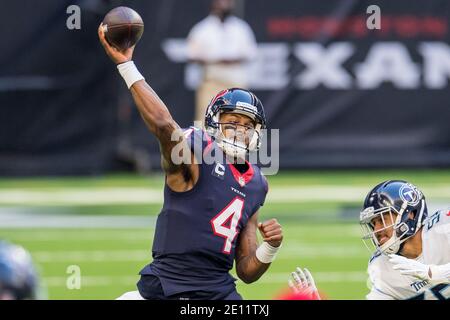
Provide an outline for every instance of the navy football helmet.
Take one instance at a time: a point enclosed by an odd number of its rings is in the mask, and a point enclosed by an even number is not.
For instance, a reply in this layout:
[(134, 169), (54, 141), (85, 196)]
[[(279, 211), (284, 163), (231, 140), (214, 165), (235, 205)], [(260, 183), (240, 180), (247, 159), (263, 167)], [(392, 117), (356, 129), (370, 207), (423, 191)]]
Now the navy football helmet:
[[(266, 128), (266, 119), (263, 106), (260, 100), (251, 92), (247, 90), (238, 88), (231, 88), (220, 92), (212, 99), (207, 109), (205, 117), (205, 128), (209, 135), (214, 138), (216, 142), (226, 154), (235, 157), (243, 158), (251, 151), (256, 151), (260, 148), (262, 135), (262, 130)], [(222, 125), (226, 124), (220, 122), (220, 114), (229, 112), (242, 114), (249, 117), (254, 121), (255, 125), (248, 133), (249, 142), (248, 145), (236, 139), (228, 139), (223, 134)]]
[[(421, 228), (428, 214), (425, 198), (423, 194), (417, 187), (406, 181), (400, 180), (389, 180), (381, 183), (374, 187), (368, 194), (364, 202), (364, 209), (360, 214), (360, 223), (363, 230), (363, 240), (365, 244), (372, 243), (379, 252), (387, 254), (395, 254), (399, 252), (404, 241), (416, 234)], [(382, 244), (379, 243), (376, 234), (392, 227), (393, 227), (393, 233), (391, 238)], [(374, 230), (373, 218), (380, 218), (383, 224), (382, 228), (378, 230)], [(390, 224), (386, 223), (385, 214), (390, 214)]]
[(0, 299), (22, 300), (27, 299), (38, 299), (38, 277), (30, 255), (23, 247), (11, 244), (5, 241), (0, 240)]

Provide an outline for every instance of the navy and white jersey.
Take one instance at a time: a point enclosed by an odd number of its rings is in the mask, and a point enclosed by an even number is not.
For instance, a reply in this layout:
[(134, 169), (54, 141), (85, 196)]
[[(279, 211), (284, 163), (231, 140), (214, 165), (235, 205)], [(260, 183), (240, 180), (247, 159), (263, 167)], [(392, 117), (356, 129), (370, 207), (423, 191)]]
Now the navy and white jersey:
[[(210, 164), (203, 162), (199, 164), (199, 178), (193, 189), (185, 192), (174, 192), (166, 184), (164, 191), (164, 204), (157, 221), (153, 245), (153, 262), (140, 271), (142, 275), (155, 275), (160, 279), (164, 293), (167, 296), (183, 292), (197, 291), (216, 292), (229, 292), (235, 289), (235, 279), (228, 273), (233, 266), (237, 239), (251, 217), (264, 203), (268, 188), (266, 180), (256, 165), (248, 164), (247, 172), (241, 173), (223, 157), (224, 161), (216, 161)], [(198, 159), (213, 152), (220, 150), (212, 139), (202, 130), (192, 127), (184, 131), (190, 147)]]
[[(434, 284), (424, 281), (419, 280), (411, 276), (401, 274), (399, 270), (395, 270), (389, 260), (388, 256), (378, 253), (371, 258), (369, 263), (368, 270), (371, 286), (371, 290), (367, 297), (370, 300), (385, 300), (424, 299), (429, 300), (440, 299), (450, 299), (450, 284), (446, 283)], [(441, 210), (428, 217), (422, 228), (422, 253), (416, 260), (428, 265), (441, 265), (450, 263), (450, 210)]]

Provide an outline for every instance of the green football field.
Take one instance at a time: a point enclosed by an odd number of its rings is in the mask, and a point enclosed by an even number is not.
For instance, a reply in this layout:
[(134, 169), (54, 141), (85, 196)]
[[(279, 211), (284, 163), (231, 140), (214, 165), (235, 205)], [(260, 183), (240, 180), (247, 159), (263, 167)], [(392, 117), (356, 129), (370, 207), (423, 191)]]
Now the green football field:
[[(135, 290), (139, 270), (151, 260), (151, 248), (155, 220), (162, 203), (163, 176), (159, 175), (146, 177), (131, 175), (111, 175), (102, 177), (66, 178), (0, 179), (0, 238), (22, 245), (30, 251), (39, 271), (46, 296), (50, 299), (113, 299), (128, 291)], [(383, 171), (339, 171), (285, 172), (269, 177), (270, 190), (265, 205), (261, 210), (261, 220), (276, 217), (282, 225), (285, 237), (282, 249), (267, 273), (258, 281), (249, 285), (237, 281), (238, 290), (245, 299), (273, 299), (286, 289), (289, 274), (296, 266), (307, 267), (312, 273), (323, 295), (330, 299), (363, 299), (368, 291), (366, 269), (370, 254), (361, 241), (358, 214), (365, 194), (377, 183), (390, 178), (406, 179), (415, 184), (422, 190), (427, 198), (430, 211), (450, 205), (450, 170), (426, 170), (402, 171), (387, 170)], [(79, 270), (81, 277), (80, 288), (76, 288), (74, 277)]]

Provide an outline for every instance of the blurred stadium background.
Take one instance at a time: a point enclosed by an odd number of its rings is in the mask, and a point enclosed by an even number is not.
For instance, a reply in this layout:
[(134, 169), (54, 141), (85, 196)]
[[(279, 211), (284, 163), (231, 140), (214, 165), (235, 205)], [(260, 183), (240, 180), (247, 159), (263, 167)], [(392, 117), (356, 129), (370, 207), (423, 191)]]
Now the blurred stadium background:
[[(236, 13), (251, 25), (258, 41), (258, 56), (252, 63), (250, 89), (254, 90), (264, 103), (270, 128), (280, 128), (280, 173), (269, 177), (270, 190), (261, 218), (277, 217), (283, 225), (286, 239), (277, 260), (263, 278), (250, 286), (237, 282), (244, 299), (271, 299), (285, 289), (289, 273), (299, 265), (311, 269), (321, 291), (330, 299), (363, 299), (366, 292), (366, 269), (369, 253), (359, 238), (358, 214), (365, 194), (375, 183), (392, 178), (409, 180), (424, 191), (431, 211), (450, 204), (450, 117), (448, 81), (450, 74), (449, 19), (450, 2), (437, 0), (364, 1), (350, 0), (317, 1), (301, 0), (266, 1), (239, 0)], [(119, 5), (130, 6), (140, 13), (145, 23), (145, 32), (136, 50), (134, 59), (149, 82), (169, 107), (175, 119), (184, 127), (191, 125), (194, 106), (194, 89), (198, 82), (198, 69), (186, 62), (185, 39), (190, 28), (207, 14), (209, 1), (194, 0), (110, 1), (105, 0), (67, 1), (45, 0), (39, 2), (20, 0), (2, 3), (1, 17), (3, 38), (0, 57), (0, 238), (22, 245), (30, 251), (39, 269), (49, 299), (112, 299), (127, 291), (134, 290), (138, 272), (150, 259), (155, 220), (162, 203), (163, 177), (160, 170), (157, 142), (146, 130), (118, 74), (98, 43), (96, 29), (106, 12)], [(381, 7), (382, 30), (366, 29), (367, 7), (373, 3)], [(81, 30), (68, 30), (66, 8), (74, 3), (81, 7)], [(81, 268), (81, 289), (67, 289), (68, 269), (72, 264)]]

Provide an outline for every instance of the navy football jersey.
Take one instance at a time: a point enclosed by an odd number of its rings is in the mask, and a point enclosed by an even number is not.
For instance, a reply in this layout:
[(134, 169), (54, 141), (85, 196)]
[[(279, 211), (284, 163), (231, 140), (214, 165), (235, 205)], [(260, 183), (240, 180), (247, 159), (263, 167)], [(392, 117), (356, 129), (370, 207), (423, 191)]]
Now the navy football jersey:
[[(267, 182), (257, 166), (248, 163), (248, 172), (240, 173), (232, 164), (227, 163), (225, 155), (222, 161), (208, 164), (203, 161), (199, 165), (199, 178), (193, 189), (186, 192), (174, 192), (165, 184), (163, 207), (157, 219), (153, 245), (153, 262), (140, 271), (142, 275), (155, 275), (160, 279), (165, 296), (191, 291), (228, 292), (235, 289), (235, 279), (228, 273), (233, 266), (236, 244), (240, 231), (244, 229), (249, 219), (264, 203), (268, 189)], [(210, 155), (214, 152), (223, 152), (203, 130), (191, 127), (185, 131), (185, 137), (198, 160), (203, 155)]]

